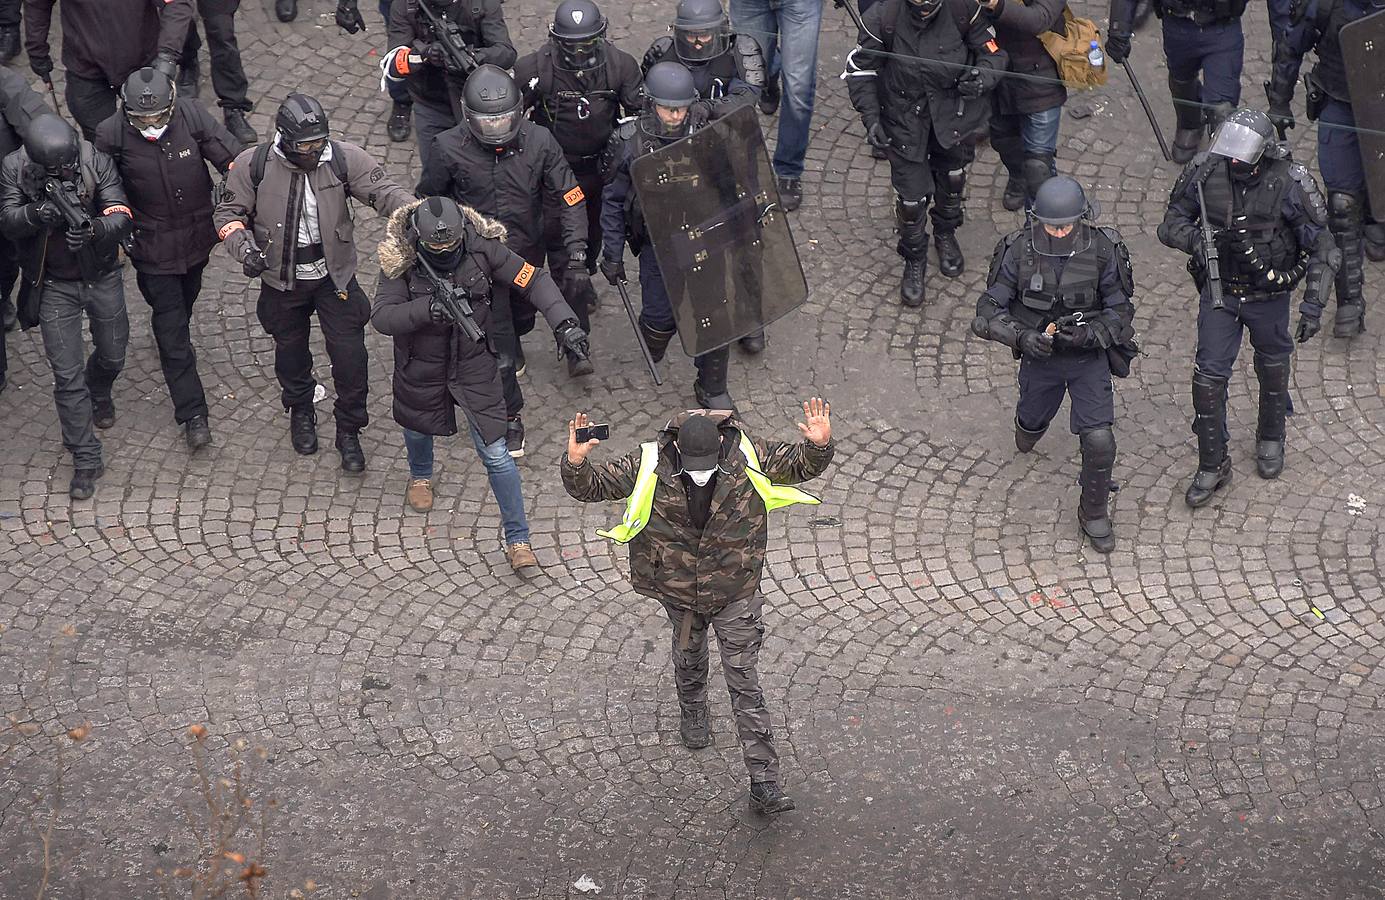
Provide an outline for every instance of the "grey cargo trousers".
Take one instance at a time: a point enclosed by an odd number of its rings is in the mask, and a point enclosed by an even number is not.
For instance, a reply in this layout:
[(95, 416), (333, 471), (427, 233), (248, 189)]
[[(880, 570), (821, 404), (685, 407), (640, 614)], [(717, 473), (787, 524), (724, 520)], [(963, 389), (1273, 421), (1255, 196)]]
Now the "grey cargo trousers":
[[(751, 599), (734, 601), (711, 615), (698, 615), (661, 601), (672, 625), (672, 660), (680, 703), (690, 704), (706, 702), (709, 673), (708, 624), (715, 631), (743, 757), (752, 783), (779, 781), (778, 754), (774, 746), (769, 712), (766, 708), (757, 670), (758, 658), (764, 634), (761, 612), (764, 597), (757, 592)], [(684, 616), (691, 616), (685, 641)]]

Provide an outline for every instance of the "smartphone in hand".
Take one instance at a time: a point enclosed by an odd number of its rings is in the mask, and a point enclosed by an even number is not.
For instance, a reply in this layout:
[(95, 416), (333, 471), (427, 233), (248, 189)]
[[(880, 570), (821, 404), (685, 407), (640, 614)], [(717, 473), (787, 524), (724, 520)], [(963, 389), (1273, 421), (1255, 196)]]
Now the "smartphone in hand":
[(575, 438), (578, 444), (586, 443), (592, 440), (607, 440), (609, 437), (609, 423), (603, 423), (598, 424), (594, 423), (589, 425), (576, 428)]

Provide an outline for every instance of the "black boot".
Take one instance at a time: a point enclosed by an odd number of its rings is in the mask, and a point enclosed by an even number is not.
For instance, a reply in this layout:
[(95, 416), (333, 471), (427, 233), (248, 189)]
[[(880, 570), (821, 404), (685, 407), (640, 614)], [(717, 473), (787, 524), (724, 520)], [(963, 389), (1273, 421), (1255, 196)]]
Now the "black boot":
[(19, 26), (0, 28), (0, 65), (7, 65), (17, 57), (23, 46)]
[(1023, 427), (1016, 416), (1015, 421), (1015, 443), (1020, 453), (1030, 453), (1046, 432), (1048, 426), (1032, 431)]
[(506, 436), (507, 450), (511, 457), (517, 459), (522, 458), (525, 454), (525, 441), (526, 435), (524, 426), (520, 415), (514, 415), (507, 420)]
[(316, 453), (318, 449), (318, 439), (316, 429), (316, 414), (311, 402), (295, 406), (290, 409), (290, 427), (291, 443), (295, 451), (301, 455), (311, 455)]
[(1290, 372), (1290, 355), (1266, 356), (1256, 353), (1254, 357), (1254, 367), (1259, 383), (1259, 408), (1257, 430), (1257, 470), (1260, 477), (1267, 479), (1278, 478), (1284, 467), (1285, 420)]
[(258, 133), (248, 122), (245, 110), (234, 108), (226, 108), (223, 117), (227, 130), (246, 146), (252, 146), (258, 142)]
[(1168, 82), (1176, 113), (1176, 129), (1171, 153), (1173, 160), (1181, 165), (1191, 161), (1198, 151), (1203, 133), (1204, 119), (1201, 107), (1201, 86), (1197, 78), (1181, 81), (1170, 76)]
[(1225, 419), (1227, 379), (1208, 375), (1195, 370), (1192, 388), (1195, 415), (1193, 429), (1198, 441), (1199, 455), (1199, 467), (1185, 494), (1185, 501), (1189, 507), (1197, 508), (1206, 505), (1217, 491), (1230, 482), (1232, 475), (1231, 462), (1227, 453)]
[(1003, 208), (1009, 211), (1018, 211), (1025, 206), (1027, 194), (1023, 175), (1012, 170), (1008, 174), (1002, 198)]
[(1364, 223), (1363, 228), (1364, 249), (1366, 257), (1375, 262), (1385, 261), (1385, 224), (1372, 221)]
[(727, 388), (729, 360), (729, 348), (722, 348), (694, 358), (698, 373), (694, 388), (696, 401), (703, 409), (718, 410), (731, 410), (734, 414), (737, 410)]
[(778, 110), (781, 98), (781, 89), (778, 77), (766, 78), (759, 97), (758, 104), (761, 113), (767, 116), (773, 116)]
[(212, 439), (207, 416), (199, 415), (188, 420), (185, 424), (185, 440), (190, 452), (194, 452), (210, 444)]
[(950, 171), (933, 171), (936, 192), (931, 215), (934, 233), (934, 243), (937, 251), (939, 271), (944, 277), (955, 278), (962, 273), (965, 263), (964, 255), (955, 233), (962, 223), (966, 175), (965, 170)]
[(738, 343), (745, 352), (752, 355), (757, 355), (765, 350), (766, 342), (766, 338), (764, 330), (762, 329), (739, 339)]
[(901, 279), (900, 294), (902, 303), (909, 307), (920, 307), (925, 301), (925, 286), (927, 239), (925, 217), (928, 201), (926, 197), (916, 201), (897, 200), (895, 210), (899, 239), (896, 250), (904, 260), (904, 268)]
[(366, 467), (366, 458), (357, 431), (344, 429), (339, 426), (337, 430), (335, 444), (340, 453), (342, 470), (349, 474), (360, 474), (364, 472)]
[(915, 259), (905, 259), (901, 279), (900, 294), (902, 305), (912, 308), (920, 307), (925, 301), (926, 257)]
[(1082, 467), (1079, 480), (1081, 488), (1078, 516), (1081, 529), (1098, 552), (1108, 554), (1115, 548), (1116, 541), (1109, 515), (1109, 498), (1116, 447), (1111, 428), (1101, 428), (1083, 433), (1080, 437), (1082, 456)]
[(279, 21), (284, 22), (291, 22), (296, 19), (298, 12), (298, 4), (297, 0), (276, 0), (275, 5), (275, 12)]
[(750, 806), (752, 811), (764, 815), (770, 815), (785, 812), (795, 809), (794, 801), (782, 792), (777, 782), (751, 783), (750, 792)]
[(411, 131), (411, 119), (412, 103), (394, 101), (387, 125), (387, 132), (389, 139), (393, 142), (404, 142), (409, 138)]
[(1333, 329), (1334, 337), (1349, 338), (1364, 332), (1364, 301), (1363, 290), (1364, 274), (1361, 201), (1357, 196), (1343, 192), (1331, 192), (1328, 196), (1329, 219), (1328, 224), (1343, 258), (1335, 276), (1337, 308)]
[(708, 704), (704, 701), (700, 703), (681, 704), (680, 738), (685, 747), (695, 750), (704, 748), (711, 745), (713, 741), (711, 731)]
[(965, 262), (962, 250), (956, 236), (955, 231), (943, 231), (935, 230), (934, 241), (939, 261), (939, 270), (945, 277), (954, 278), (958, 277), (963, 271)]
[(92, 396), (92, 413), (93, 425), (100, 429), (109, 429), (114, 425), (116, 417), (116, 410), (112, 397), (100, 397)]
[(87, 468), (75, 469), (70, 483), (69, 492), (70, 497), (75, 500), (84, 500), (94, 496), (95, 482), (104, 475), (104, 466), (98, 466), (93, 468)]
[(639, 321), (641, 332), (649, 349), (653, 361), (657, 363), (662, 361), (669, 345), (676, 332), (672, 329), (665, 331), (654, 328), (648, 324), (644, 319), (640, 317)]

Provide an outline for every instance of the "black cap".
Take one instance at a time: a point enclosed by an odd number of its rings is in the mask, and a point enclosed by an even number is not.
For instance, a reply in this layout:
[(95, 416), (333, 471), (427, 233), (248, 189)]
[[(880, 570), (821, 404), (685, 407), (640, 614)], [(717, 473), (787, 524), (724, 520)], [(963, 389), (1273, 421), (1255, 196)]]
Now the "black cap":
[(715, 468), (719, 463), (721, 452), (721, 437), (718, 424), (706, 415), (693, 415), (679, 427), (676, 440), (683, 471), (700, 471)]

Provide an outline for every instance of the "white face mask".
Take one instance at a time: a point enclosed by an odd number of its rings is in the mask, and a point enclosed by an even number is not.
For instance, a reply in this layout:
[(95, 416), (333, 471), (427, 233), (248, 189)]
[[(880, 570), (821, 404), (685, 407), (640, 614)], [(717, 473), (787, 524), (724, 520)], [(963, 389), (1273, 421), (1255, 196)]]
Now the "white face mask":
[(168, 125), (157, 127), (148, 127), (139, 129), (140, 134), (149, 141), (156, 141), (166, 132)]
[(706, 486), (717, 470), (714, 468), (705, 470), (685, 470), (685, 472), (698, 487)]

